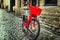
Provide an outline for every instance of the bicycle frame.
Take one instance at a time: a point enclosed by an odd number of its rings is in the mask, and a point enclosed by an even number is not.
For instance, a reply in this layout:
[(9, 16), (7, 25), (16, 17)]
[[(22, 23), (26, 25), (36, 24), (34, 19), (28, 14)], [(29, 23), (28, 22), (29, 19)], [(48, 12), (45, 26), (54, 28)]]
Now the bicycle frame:
[(36, 18), (39, 14), (40, 16), (40, 14), (42, 10), (43, 9), (36, 7), (38, 6), (31, 6), (30, 3), (27, 3), (28, 7), (29, 5), (30, 12), (30, 16), (28, 20), (28, 16), (23, 15), (23, 19), (22, 24), (26, 27), (28, 27), (28, 24), (31, 23), (32, 19), (32, 17)]
[[(22, 23), (25, 27), (29, 27), (28, 26), (30, 22), (30, 25), (32, 25), (30, 20), (30, 16), (28, 20), (28, 16), (23, 15), (23, 18)], [(35, 19), (38, 17), (36, 16), (34, 17), (32, 18)]]

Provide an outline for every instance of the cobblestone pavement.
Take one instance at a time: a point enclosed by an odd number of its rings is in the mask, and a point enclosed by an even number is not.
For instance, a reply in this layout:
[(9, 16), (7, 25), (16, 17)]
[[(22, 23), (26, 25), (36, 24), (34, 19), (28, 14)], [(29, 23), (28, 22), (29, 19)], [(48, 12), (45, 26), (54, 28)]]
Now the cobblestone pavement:
[[(20, 18), (15, 16), (10, 13), (7, 13), (5, 10), (1, 9), (0, 10), (0, 40), (30, 40), (25, 36), (24, 35), (23, 31), (22, 33), (21, 23), (21, 19)], [(41, 25), (41, 31), (39, 36), (37, 40), (60, 40), (59, 36), (56, 35), (51, 32), (50, 32), (43, 28), (45, 26)]]

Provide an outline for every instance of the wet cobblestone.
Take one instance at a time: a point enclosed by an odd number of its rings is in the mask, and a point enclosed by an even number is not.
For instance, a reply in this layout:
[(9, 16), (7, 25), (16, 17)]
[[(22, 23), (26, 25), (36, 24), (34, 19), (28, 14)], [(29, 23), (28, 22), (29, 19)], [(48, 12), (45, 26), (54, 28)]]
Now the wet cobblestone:
[[(21, 22), (23, 20), (13, 15), (11, 14), (13, 13), (7, 13), (5, 10), (1, 9), (0, 10), (0, 40), (28, 40), (28, 39), (24, 34), (22, 31)], [(41, 31), (39, 36), (37, 40), (60, 40), (60, 37), (59, 39), (60, 36), (59, 36), (58, 36), (47, 30), (43, 28), (45, 26), (41, 25)]]
[(21, 27), (20, 23), (21, 25), (21, 20), (19, 19), (15, 16), (9, 13), (8, 13), (4, 10), (0, 9), (0, 39), (3, 40), (21, 40), (24, 35), (22, 31), (22, 27), (21, 29), (20, 25)]

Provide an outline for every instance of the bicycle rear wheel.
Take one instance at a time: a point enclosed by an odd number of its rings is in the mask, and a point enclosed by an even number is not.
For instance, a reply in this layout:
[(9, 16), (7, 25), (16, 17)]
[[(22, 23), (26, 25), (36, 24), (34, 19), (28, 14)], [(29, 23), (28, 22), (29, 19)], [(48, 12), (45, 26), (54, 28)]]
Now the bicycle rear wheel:
[(33, 22), (29, 23), (29, 27), (27, 28), (23, 27), (24, 31), (24, 32), (28, 39), (29, 38), (31, 40), (36, 40), (38, 38), (40, 31), (40, 22), (39, 24), (38, 20), (32, 19), (32, 21)]

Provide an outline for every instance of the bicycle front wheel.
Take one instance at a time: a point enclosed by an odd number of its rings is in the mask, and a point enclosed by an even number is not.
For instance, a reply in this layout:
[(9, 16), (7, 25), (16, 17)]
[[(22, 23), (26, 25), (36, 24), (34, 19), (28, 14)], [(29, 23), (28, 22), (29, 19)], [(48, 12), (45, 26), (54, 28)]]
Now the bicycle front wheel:
[(31, 40), (36, 40), (38, 38), (40, 31), (40, 22), (39, 24), (38, 20), (34, 19), (33, 18), (31, 23), (29, 23), (28, 31), (27, 34), (28, 32), (27, 37)]

